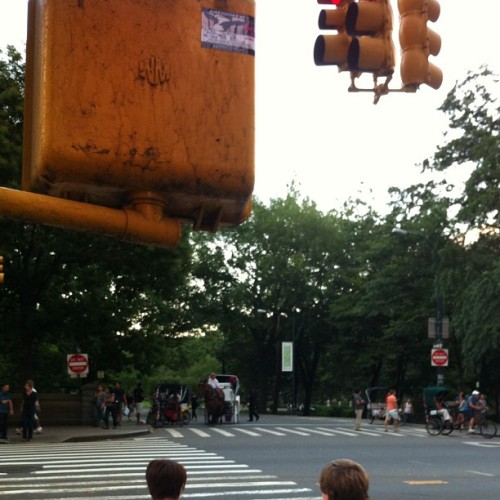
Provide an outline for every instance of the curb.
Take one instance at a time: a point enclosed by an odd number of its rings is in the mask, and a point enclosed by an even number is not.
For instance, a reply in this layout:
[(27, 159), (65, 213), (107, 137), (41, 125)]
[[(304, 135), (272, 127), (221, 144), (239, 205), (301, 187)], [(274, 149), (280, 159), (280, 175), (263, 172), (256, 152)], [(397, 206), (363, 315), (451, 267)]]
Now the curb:
[(60, 442), (86, 442), (106, 440), (113, 440), (141, 436), (153, 433), (153, 429), (149, 426), (145, 429), (135, 431), (114, 433), (87, 435), (75, 436), (64, 439)]

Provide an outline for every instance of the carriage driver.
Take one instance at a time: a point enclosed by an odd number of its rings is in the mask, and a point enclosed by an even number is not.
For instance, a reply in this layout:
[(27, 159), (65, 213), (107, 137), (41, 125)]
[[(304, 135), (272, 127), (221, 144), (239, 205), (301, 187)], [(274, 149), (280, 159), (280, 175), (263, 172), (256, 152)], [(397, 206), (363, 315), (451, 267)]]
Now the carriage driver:
[(217, 395), (220, 391), (220, 389), (218, 392), (219, 386), (219, 382), (216, 376), (215, 372), (212, 372), (209, 377), (207, 381), (207, 384), (211, 386), (213, 396)]
[(215, 372), (212, 372), (209, 377), (207, 381), (207, 382), (214, 390), (218, 388), (219, 384), (219, 382), (216, 376)]

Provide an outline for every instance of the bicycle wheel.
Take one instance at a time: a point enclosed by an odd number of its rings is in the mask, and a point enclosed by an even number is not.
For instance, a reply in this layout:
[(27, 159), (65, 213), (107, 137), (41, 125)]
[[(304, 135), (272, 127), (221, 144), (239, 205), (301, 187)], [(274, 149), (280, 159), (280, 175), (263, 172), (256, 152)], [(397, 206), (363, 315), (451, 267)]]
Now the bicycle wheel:
[(441, 419), (435, 417), (431, 417), (427, 420), (426, 425), (426, 429), (429, 434), (433, 436), (436, 436), (440, 434), (442, 430), (442, 423)]
[(485, 419), (484, 420), (479, 426), (480, 431), (481, 435), (485, 438), (490, 439), (496, 436), (497, 432), (497, 427), (495, 423), (489, 420)]

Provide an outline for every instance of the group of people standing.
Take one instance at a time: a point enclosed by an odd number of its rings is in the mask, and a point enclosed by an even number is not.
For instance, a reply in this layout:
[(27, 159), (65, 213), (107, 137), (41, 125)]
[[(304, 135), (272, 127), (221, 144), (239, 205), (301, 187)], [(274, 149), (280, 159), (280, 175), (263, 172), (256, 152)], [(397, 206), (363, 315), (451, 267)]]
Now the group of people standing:
[(113, 429), (116, 429), (121, 423), (124, 413), (129, 417), (133, 410), (135, 411), (137, 424), (145, 423), (143, 404), (145, 398), (142, 384), (138, 383), (132, 394), (127, 394), (120, 381), (116, 381), (114, 386), (109, 386), (104, 389), (102, 384), (98, 384), (93, 400), (93, 422), (96, 427), (101, 426), (105, 429), (109, 429), (110, 417), (111, 417)]
[[(22, 394), (21, 417), (20, 423), (17, 432), (22, 435), (23, 441), (32, 441), (37, 414), (40, 410), (40, 405), (37, 393), (32, 380), (27, 380), (24, 385), (24, 389)], [(0, 392), (0, 443), (8, 443), (8, 423), (9, 417), (14, 415), (13, 395), (10, 391), (10, 384), (4, 383)], [(42, 427), (38, 426), (40, 433)]]

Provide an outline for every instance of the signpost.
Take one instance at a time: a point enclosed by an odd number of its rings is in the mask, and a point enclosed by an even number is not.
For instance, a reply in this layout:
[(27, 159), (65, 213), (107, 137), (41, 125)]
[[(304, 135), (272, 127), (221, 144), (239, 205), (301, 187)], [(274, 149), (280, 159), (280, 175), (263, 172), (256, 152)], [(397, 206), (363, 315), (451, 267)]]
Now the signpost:
[(68, 374), (72, 377), (85, 377), (88, 375), (89, 367), (88, 354), (76, 353), (74, 354), (67, 354), (67, 364)]
[(431, 351), (431, 366), (440, 367), (447, 367), (448, 365), (448, 349), (438, 348), (433, 348)]

